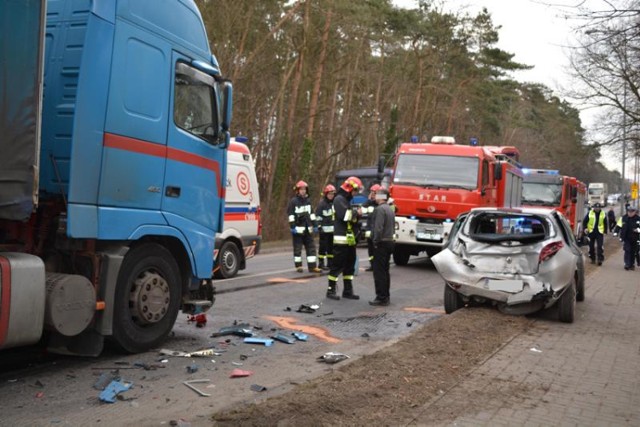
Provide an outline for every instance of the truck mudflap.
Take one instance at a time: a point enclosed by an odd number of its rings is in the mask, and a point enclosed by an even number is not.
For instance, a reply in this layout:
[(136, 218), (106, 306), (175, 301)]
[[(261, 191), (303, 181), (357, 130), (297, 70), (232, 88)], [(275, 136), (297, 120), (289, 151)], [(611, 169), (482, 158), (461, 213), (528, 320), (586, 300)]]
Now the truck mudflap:
[(45, 282), (45, 269), (43, 261), (37, 256), (21, 253), (0, 253), (0, 349), (15, 347), (37, 343), (41, 338), (44, 324), (46, 291)]

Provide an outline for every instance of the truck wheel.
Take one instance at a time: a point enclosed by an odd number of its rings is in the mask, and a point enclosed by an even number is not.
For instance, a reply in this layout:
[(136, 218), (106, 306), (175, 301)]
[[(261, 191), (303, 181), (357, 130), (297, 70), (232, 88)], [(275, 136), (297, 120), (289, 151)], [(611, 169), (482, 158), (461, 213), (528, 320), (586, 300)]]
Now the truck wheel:
[(178, 266), (174, 258), (166, 248), (154, 243), (145, 243), (132, 249), (126, 254), (119, 273), (114, 302), (113, 337), (116, 342), (123, 350), (133, 353), (145, 351), (158, 345), (171, 332), (179, 311), (181, 299), (181, 280)]
[(410, 252), (402, 248), (396, 248), (393, 253), (393, 258), (395, 265), (400, 266), (405, 266), (407, 265), (410, 258)]
[(233, 277), (237, 274), (240, 264), (240, 252), (237, 246), (232, 242), (225, 242), (221, 248), (218, 255), (217, 264), (220, 267), (214, 272), (214, 277), (220, 279), (225, 279)]
[(446, 314), (450, 314), (464, 306), (464, 303), (460, 295), (447, 284), (445, 282), (444, 295), (444, 305)]
[(574, 320), (574, 315), (576, 299), (576, 293), (575, 278), (570, 285), (565, 291), (562, 295), (558, 301), (558, 313), (560, 321), (566, 323), (572, 323)]

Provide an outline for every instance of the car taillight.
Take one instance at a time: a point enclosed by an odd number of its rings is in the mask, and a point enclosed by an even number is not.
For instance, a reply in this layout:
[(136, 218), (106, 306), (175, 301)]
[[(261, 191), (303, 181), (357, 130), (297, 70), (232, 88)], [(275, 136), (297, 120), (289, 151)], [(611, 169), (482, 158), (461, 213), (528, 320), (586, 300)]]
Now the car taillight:
[(556, 254), (564, 245), (562, 241), (558, 241), (549, 244), (544, 247), (540, 253), (539, 259), (539, 263), (541, 263), (548, 260)]

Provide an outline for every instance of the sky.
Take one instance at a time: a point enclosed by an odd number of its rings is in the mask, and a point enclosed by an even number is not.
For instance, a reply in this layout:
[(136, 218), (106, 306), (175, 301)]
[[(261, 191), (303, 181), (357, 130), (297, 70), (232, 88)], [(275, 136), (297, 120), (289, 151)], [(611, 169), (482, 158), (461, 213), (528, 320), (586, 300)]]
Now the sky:
[[(569, 47), (574, 43), (574, 36), (571, 28), (574, 24), (563, 19), (563, 11), (571, 10), (567, 7), (583, 4), (595, 6), (602, 1), (595, 0), (444, 0), (445, 9), (451, 11), (468, 10), (472, 15), (478, 12), (484, 7), (490, 12), (495, 26), (500, 26), (498, 47), (515, 55), (514, 61), (534, 66), (531, 70), (514, 72), (513, 78), (523, 82), (535, 82), (542, 83), (552, 89), (558, 96), (562, 97), (563, 88), (570, 87), (572, 82), (569, 72)], [(622, 170), (620, 156), (604, 148), (602, 161), (608, 169)], [(595, 112), (591, 110), (581, 110), (581, 120), (587, 131), (595, 119)], [(417, 0), (393, 0), (398, 7), (417, 8)], [(577, 109), (581, 108), (574, 104)]]

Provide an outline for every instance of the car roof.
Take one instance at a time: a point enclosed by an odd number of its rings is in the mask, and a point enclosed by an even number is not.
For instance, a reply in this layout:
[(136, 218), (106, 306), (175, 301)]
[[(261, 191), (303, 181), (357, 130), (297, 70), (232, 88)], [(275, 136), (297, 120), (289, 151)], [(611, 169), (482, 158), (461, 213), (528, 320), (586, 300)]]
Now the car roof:
[(489, 212), (493, 213), (516, 214), (524, 214), (541, 215), (546, 216), (550, 215), (554, 212), (557, 212), (556, 209), (549, 207), (550, 208), (540, 207), (527, 207), (507, 208), (485, 207), (472, 208), (470, 212), (475, 214), (476, 213)]

